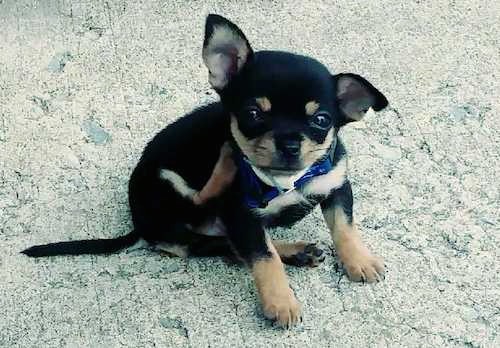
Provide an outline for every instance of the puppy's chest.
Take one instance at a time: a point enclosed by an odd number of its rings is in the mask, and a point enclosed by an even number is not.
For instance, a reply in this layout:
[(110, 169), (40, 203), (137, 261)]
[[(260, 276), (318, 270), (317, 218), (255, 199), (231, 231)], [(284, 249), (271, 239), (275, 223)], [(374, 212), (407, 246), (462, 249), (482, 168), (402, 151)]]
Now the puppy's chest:
[(283, 193), (271, 200), (265, 207), (252, 209), (254, 212), (262, 218), (266, 225), (273, 226), (284, 226), (292, 224), (296, 222), (312, 211), (315, 206), (329, 195), (334, 190), (342, 186), (346, 178), (346, 164), (345, 160), (341, 160), (331, 171), (323, 175), (315, 177), (310, 180), (301, 187)]
[(266, 226), (272, 227), (275, 226), (288, 226), (298, 221), (308, 214), (319, 202), (323, 197), (308, 198), (296, 189), (288, 192), (284, 193), (270, 201), (266, 207), (262, 208), (255, 208), (253, 211), (260, 216)]

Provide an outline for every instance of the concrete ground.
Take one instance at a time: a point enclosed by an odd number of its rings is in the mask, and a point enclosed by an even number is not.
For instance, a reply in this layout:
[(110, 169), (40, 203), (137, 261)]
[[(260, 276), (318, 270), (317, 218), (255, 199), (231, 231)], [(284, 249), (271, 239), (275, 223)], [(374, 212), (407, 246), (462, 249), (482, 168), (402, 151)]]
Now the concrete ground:
[[(434, 346), (500, 347), (500, 220), (499, 216), (500, 4), (495, 0), (453, 1), (240, 1), (26, 1), (0, 0), (0, 347), (117, 347), (124, 346), (219, 347)], [(337, 72), (346, 71), (360, 73), (386, 94), (391, 103), (390, 108), (342, 131), (349, 152), (357, 221), (368, 244), (387, 261), (387, 280), (374, 286), (351, 283), (341, 273), (332, 254), (320, 267), (313, 269), (288, 268), (291, 283), (304, 307), (304, 323), (291, 331), (279, 330), (263, 319), (250, 275), (244, 268), (216, 259), (171, 259), (145, 249), (104, 256), (61, 257), (33, 260), (17, 252), (36, 243), (82, 238), (109, 237), (124, 234), (131, 228), (127, 202), (127, 180), (146, 142), (172, 119), (214, 98), (201, 57), (204, 16), (210, 12), (222, 13), (240, 25), (256, 49), (281, 49), (310, 54)], [(318, 210), (291, 230), (277, 230), (275, 234), (292, 240), (303, 238), (331, 245), (326, 227)]]

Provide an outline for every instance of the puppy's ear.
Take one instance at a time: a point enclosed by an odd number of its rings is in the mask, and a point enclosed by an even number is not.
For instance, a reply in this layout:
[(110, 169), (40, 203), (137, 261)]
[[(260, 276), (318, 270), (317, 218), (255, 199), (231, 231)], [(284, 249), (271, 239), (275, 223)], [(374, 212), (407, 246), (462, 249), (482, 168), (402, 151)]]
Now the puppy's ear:
[(225, 88), (229, 82), (243, 67), (253, 56), (253, 52), (248, 41), (241, 30), (233, 23), (221, 16), (213, 14), (209, 14), (206, 20), (205, 31), (205, 35), (202, 54), (204, 62), (209, 71), (209, 81), (213, 88), (217, 90), (221, 90)]
[(369, 82), (362, 77), (358, 75), (347, 73), (349, 74), (338, 74), (333, 76), (337, 89), (336, 96), (339, 103), (340, 109), (345, 119), (345, 123), (361, 120), (370, 107), (377, 111), (379, 111), (385, 108), (388, 104), (386, 97)]

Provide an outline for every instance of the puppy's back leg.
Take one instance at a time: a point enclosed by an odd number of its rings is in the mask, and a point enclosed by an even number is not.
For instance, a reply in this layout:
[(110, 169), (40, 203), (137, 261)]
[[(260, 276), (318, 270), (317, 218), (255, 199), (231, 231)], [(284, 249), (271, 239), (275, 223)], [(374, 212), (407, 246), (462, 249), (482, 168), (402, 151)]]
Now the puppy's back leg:
[(230, 185), (233, 181), (236, 174), (237, 168), (232, 157), (232, 150), (229, 144), (226, 142), (221, 148), (219, 156), (210, 177), (207, 182), (201, 190), (197, 191), (190, 187), (188, 183), (179, 175), (174, 171), (167, 169), (162, 169), (160, 172), (160, 178), (170, 183), (176, 192), (186, 199), (193, 201), (197, 205), (202, 205), (213, 199), (219, 197)]
[(272, 243), (276, 249), (283, 263), (300, 267), (306, 266), (311, 267), (315, 267), (325, 260), (324, 251), (317, 247), (315, 243), (310, 243), (305, 241), (289, 242), (278, 240), (273, 240)]
[(209, 179), (203, 188), (198, 192), (194, 194), (193, 200), (195, 204), (200, 205), (205, 203), (209, 200), (220, 196), (228, 187), (233, 182), (237, 169), (232, 157), (232, 149), (227, 141), (221, 148), (218, 160)]

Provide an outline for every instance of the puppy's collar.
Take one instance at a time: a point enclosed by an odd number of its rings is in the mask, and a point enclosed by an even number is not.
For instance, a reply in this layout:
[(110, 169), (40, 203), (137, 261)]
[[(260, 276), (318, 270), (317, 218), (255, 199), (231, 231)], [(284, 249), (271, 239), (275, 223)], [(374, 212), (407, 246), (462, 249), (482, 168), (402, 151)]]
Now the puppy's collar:
[[(257, 175), (253, 169), (251, 164), (247, 158), (239, 151), (237, 151), (235, 157), (235, 161), (238, 167), (238, 174), (241, 187), (243, 191), (244, 201), (249, 208), (265, 208), (270, 201), (286, 191), (285, 189), (281, 187), (274, 181), (274, 186), (271, 186), (263, 182)], [(293, 189), (299, 189), (313, 178), (327, 173), (332, 169), (333, 165), (331, 155), (329, 154), (322, 158), (309, 167), (304, 174), (293, 183)]]

